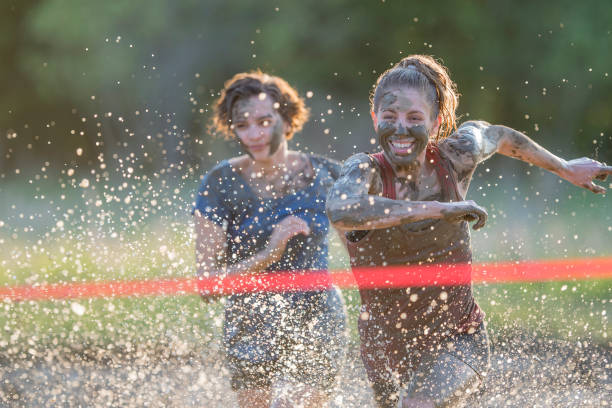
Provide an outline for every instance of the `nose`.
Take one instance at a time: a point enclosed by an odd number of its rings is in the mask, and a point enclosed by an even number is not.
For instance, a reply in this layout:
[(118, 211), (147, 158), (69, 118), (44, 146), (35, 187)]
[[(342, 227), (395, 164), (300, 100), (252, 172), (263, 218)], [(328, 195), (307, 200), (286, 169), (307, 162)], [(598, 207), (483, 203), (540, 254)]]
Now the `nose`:
[(406, 126), (402, 123), (399, 123), (395, 134), (403, 136), (405, 135), (409, 135), (409, 133), (408, 126)]
[(250, 126), (247, 130), (246, 135), (247, 139), (251, 141), (257, 141), (263, 138), (264, 134), (264, 132), (257, 126)]

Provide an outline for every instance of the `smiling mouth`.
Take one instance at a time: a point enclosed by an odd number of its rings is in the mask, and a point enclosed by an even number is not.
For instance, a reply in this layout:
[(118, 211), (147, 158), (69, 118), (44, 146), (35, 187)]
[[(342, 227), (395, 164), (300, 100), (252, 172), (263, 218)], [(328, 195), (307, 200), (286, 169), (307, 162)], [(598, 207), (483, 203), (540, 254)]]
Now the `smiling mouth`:
[(252, 150), (257, 151), (265, 149), (268, 145), (269, 144), (260, 144), (258, 145), (252, 145), (248, 146), (248, 149), (254, 151)]
[(389, 143), (393, 153), (403, 155), (412, 153), (416, 145), (416, 139), (413, 137), (407, 137), (409, 138), (391, 139)]

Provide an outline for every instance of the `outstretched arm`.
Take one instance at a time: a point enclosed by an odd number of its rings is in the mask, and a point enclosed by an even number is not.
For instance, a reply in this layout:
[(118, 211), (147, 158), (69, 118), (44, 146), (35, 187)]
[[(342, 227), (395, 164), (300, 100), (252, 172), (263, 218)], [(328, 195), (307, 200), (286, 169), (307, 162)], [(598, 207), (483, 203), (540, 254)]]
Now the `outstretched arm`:
[(590, 190), (595, 193), (604, 193), (606, 189), (593, 183), (593, 179), (605, 180), (608, 175), (612, 174), (612, 167), (588, 158), (583, 158), (567, 161), (554, 155), (522, 133), (508, 127), (500, 125), (492, 125), (483, 121), (468, 121), (461, 125), (457, 131), (442, 143), (441, 147), (444, 152), (452, 161), (459, 175), (471, 173), (478, 163), (486, 159), (495, 153), (500, 153), (532, 164), (545, 169), (576, 185)]
[(448, 218), (454, 221), (469, 220), (478, 220), (475, 229), (482, 227), (486, 220), (486, 211), (472, 202), (448, 203), (433, 201), (414, 201), (394, 200), (377, 195), (382, 189), (382, 181), (378, 168), (372, 165), (368, 156), (362, 153), (350, 157), (345, 163), (339, 178), (331, 189), (329, 193), (326, 205), (328, 215), (333, 226), (341, 230), (364, 230), (388, 228), (393, 226), (425, 219), (433, 219)]

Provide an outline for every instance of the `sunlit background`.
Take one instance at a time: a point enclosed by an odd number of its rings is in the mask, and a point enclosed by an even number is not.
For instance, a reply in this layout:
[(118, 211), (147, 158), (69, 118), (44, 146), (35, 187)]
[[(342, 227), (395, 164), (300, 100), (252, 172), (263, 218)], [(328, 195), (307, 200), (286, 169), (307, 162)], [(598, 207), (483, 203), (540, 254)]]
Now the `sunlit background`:
[[(585, 156), (612, 162), (612, 2), (452, 1), (273, 1), (239, 2), (206, 0), (162, 1), (3, 0), (0, 9), (0, 285), (119, 280), (195, 275), (193, 227), (189, 210), (202, 175), (218, 161), (241, 153), (235, 143), (212, 138), (207, 131), (211, 104), (226, 80), (236, 73), (257, 68), (281, 76), (297, 88), (311, 109), (311, 120), (291, 142), (292, 147), (342, 160), (357, 151), (375, 151), (367, 98), (378, 75), (399, 59), (412, 53), (426, 53), (441, 58), (459, 87), (461, 120), (481, 119), (519, 129), (554, 153), (568, 159)], [(0, 303), (0, 362), (7, 367), (74, 356), (87, 360), (105, 350), (114, 356), (153, 352), (163, 356), (217, 356), (220, 368), (221, 303), (205, 304), (197, 296)], [(489, 225), (472, 235), (476, 262), (612, 256), (612, 209), (609, 195), (595, 196), (537, 168), (505, 157), (495, 157), (478, 167), (468, 196), (489, 210)], [(499, 348), (515, 339), (549, 339), (581, 348), (609, 348), (610, 280), (475, 286), (478, 301), (487, 314), (493, 346)], [(345, 291), (354, 349), (358, 341), (354, 330), (359, 300), (356, 292)], [(332, 237), (331, 267), (346, 268), (347, 256), (336, 238)], [(29, 389), (13, 386), (0, 385), (1, 398), (23, 402)]]

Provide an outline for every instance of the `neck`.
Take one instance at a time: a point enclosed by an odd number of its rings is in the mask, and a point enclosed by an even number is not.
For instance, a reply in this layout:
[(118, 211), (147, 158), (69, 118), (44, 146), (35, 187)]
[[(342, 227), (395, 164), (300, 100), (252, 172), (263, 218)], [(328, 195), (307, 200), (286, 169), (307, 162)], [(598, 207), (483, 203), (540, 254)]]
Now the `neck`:
[(265, 174), (273, 174), (276, 172), (281, 171), (287, 168), (288, 166), (289, 159), (287, 142), (283, 141), (275, 153), (269, 156), (264, 159), (259, 159), (257, 160), (251, 159), (251, 168), (253, 172)]
[(426, 154), (426, 148), (414, 161), (408, 164), (404, 164), (402, 165), (391, 162), (390, 163), (395, 173), (396, 177), (406, 179), (410, 181), (417, 181), (423, 170), (425, 166)]

